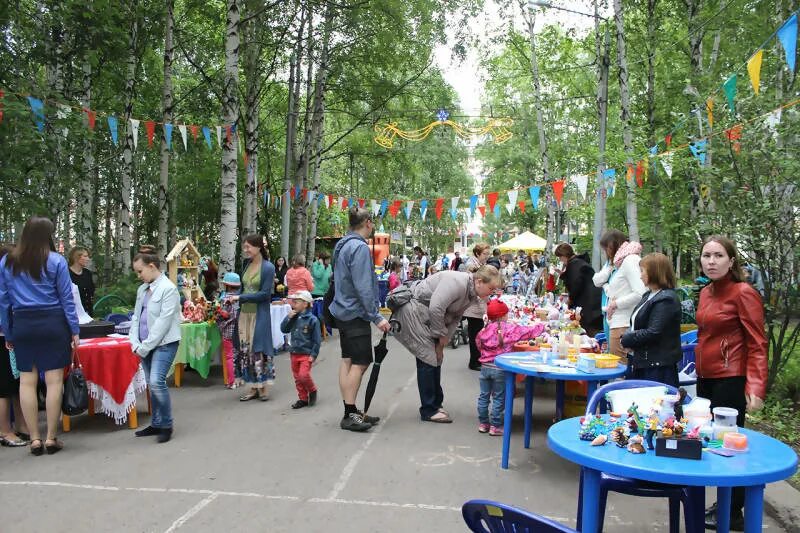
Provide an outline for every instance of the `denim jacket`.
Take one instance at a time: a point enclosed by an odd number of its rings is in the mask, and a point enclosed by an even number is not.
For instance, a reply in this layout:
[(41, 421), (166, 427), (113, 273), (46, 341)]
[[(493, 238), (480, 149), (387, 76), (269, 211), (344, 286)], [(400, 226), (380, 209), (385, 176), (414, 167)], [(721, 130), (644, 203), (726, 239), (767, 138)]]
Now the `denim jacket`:
[(321, 333), (319, 321), (309, 309), (291, 318), (287, 316), (282, 321), (280, 328), (282, 332), (291, 334), (290, 353), (299, 354), (306, 354), (310, 355), (315, 359), (318, 355), (321, 343)]

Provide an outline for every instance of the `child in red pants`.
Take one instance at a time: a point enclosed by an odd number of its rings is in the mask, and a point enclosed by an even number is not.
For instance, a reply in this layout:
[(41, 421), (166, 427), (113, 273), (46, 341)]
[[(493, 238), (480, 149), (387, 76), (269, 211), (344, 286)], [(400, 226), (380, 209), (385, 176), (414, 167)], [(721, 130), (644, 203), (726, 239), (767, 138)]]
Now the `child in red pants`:
[(219, 297), (219, 303), (220, 307), (216, 317), (222, 340), (222, 362), (225, 366), (227, 377), (226, 388), (235, 388), (241, 380), (240, 371), (238, 365), (234, 365), (235, 355), (238, 348), (238, 338), (239, 302), (226, 300), (226, 296), (240, 294), (241, 282), (239, 275), (229, 271), (223, 278), (223, 290)]
[(312, 313), (313, 298), (309, 291), (301, 290), (288, 296), (292, 309), (281, 324), (281, 332), (291, 334), (290, 349), (292, 370), (295, 381), (299, 399), (290, 407), (297, 409), (315, 405), (317, 397), (317, 388), (311, 376), (311, 367), (319, 352), (321, 341), (321, 333), (319, 321)]

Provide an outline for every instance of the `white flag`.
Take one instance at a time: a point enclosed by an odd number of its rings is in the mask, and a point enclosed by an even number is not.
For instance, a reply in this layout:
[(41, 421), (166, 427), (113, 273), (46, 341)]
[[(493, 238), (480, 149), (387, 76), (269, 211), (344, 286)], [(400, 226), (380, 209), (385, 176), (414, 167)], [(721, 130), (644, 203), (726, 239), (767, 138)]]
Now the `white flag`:
[(766, 123), (773, 134), (773, 138), (777, 136), (777, 125), (781, 123), (782, 113), (782, 109), (780, 108), (768, 114), (765, 120)]
[(509, 201), (509, 202), (512, 206), (512, 207), (517, 205), (517, 200), (519, 191), (515, 189), (513, 190), (509, 190), (507, 193)]
[(457, 209), (460, 201), (460, 197), (455, 197), (451, 198), (451, 209)]
[(131, 118), (129, 119), (133, 144), (133, 149), (136, 150), (138, 145), (138, 132), (139, 128), (140, 120)]
[(575, 175), (570, 178), (571, 180), (576, 186), (581, 194), (582, 197), (585, 201), (587, 192), (588, 180), (588, 175)]
[(187, 127), (184, 123), (178, 126), (181, 135), (185, 150), (186, 151), (188, 150), (187, 141)]
[(371, 199), (370, 201), (371, 211), (373, 215), (374, 216), (378, 216), (378, 215), (380, 211), (380, 206), (375, 199)]
[[(507, 210), (510, 215), (514, 213), (513, 212), (515, 208), (515, 204), (513, 203), (509, 203), (505, 205)], [(510, 190), (509, 193), (511, 192)]]
[(664, 154), (660, 157), (661, 163), (668, 177), (672, 178), (672, 152)]
[(216, 126), (216, 132), (218, 144), (218, 146), (221, 150), (222, 146), (222, 138), (221, 140), (222, 134), (222, 127), (220, 126)]

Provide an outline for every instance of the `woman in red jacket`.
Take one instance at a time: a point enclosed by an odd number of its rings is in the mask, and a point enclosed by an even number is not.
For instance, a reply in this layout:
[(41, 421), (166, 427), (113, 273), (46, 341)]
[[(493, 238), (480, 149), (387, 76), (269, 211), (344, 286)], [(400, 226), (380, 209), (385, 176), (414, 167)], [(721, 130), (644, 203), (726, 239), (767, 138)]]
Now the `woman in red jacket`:
[[(746, 282), (734, 242), (723, 236), (714, 236), (705, 239), (700, 260), (703, 272), (712, 282), (701, 291), (697, 313), (698, 335), (696, 351), (696, 365), (698, 377), (697, 395), (711, 400), (711, 407), (730, 407), (738, 410), (737, 426), (743, 427), (745, 419), (745, 412), (757, 410), (763, 406), (766, 390), (768, 370), (768, 348), (765, 333), (763, 304), (759, 293)], [(731, 509), (731, 530), (743, 530), (744, 488), (734, 488)], [(706, 512), (706, 526), (716, 529), (716, 503)]]

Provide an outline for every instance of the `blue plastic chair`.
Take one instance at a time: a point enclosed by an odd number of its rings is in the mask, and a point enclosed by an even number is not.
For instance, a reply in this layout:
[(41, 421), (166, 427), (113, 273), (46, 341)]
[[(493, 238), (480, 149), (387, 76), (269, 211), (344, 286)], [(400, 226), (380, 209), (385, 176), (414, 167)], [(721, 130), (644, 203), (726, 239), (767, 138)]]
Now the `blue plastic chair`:
[(475, 499), (464, 503), (462, 507), (462, 515), (466, 524), (473, 533), (504, 533), (508, 532), (523, 533), (577, 533), (576, 531), (550, 519), (501, 503), (488, 500)]
[(113, 313), (105, 316), (105, 321), (112, 322), (115, 326), (130, 320), (126, 314), (117, 313)]
[[(685, 529), (687, 533), (704, 533), (704, 523), (702, 510), (704, 506), (704, 487), (688, 487), (644, 481), (608, 474), (601, 471), (599, 509), (600, 533), (603, 525), (608, 493), (612, 491), (632, 496), (669, 498), (669, 533), (680, 533), (680, 504), (684, 506)], [(601, 402), (606, 402), (606, 394), (613, 390), (617, 390), (661, 386), (666, 388), (670, 394), (677, 394), (677, 388), (657, 382), (644, 380), (625, 380), (610, 383), (598, 388), (587, 404), (586, 416), (593, 416)], [(581, 472), (577, 516), (577, 529), (581, 531), (582, 519), (583, 468)], [(688, 403), (691, 399), (687, 396), (684, 403)], [(698, 518), (698, 522), (694, 522), (692, 517)]]
[(682, 334), (681, 337), (681, 344), (685, 344), (696, 343), (697, 341), (698, 330), (695, 329)]
[(695, 359), (696, 357), (695, 352), (697, 345), (696, 343), (689, 343), (687, 344), (683, 344), (681, 347), (683, 354), (682, 360), (680, 364), (680, 368), (683, 368), (690, 363), (696, 363)]

